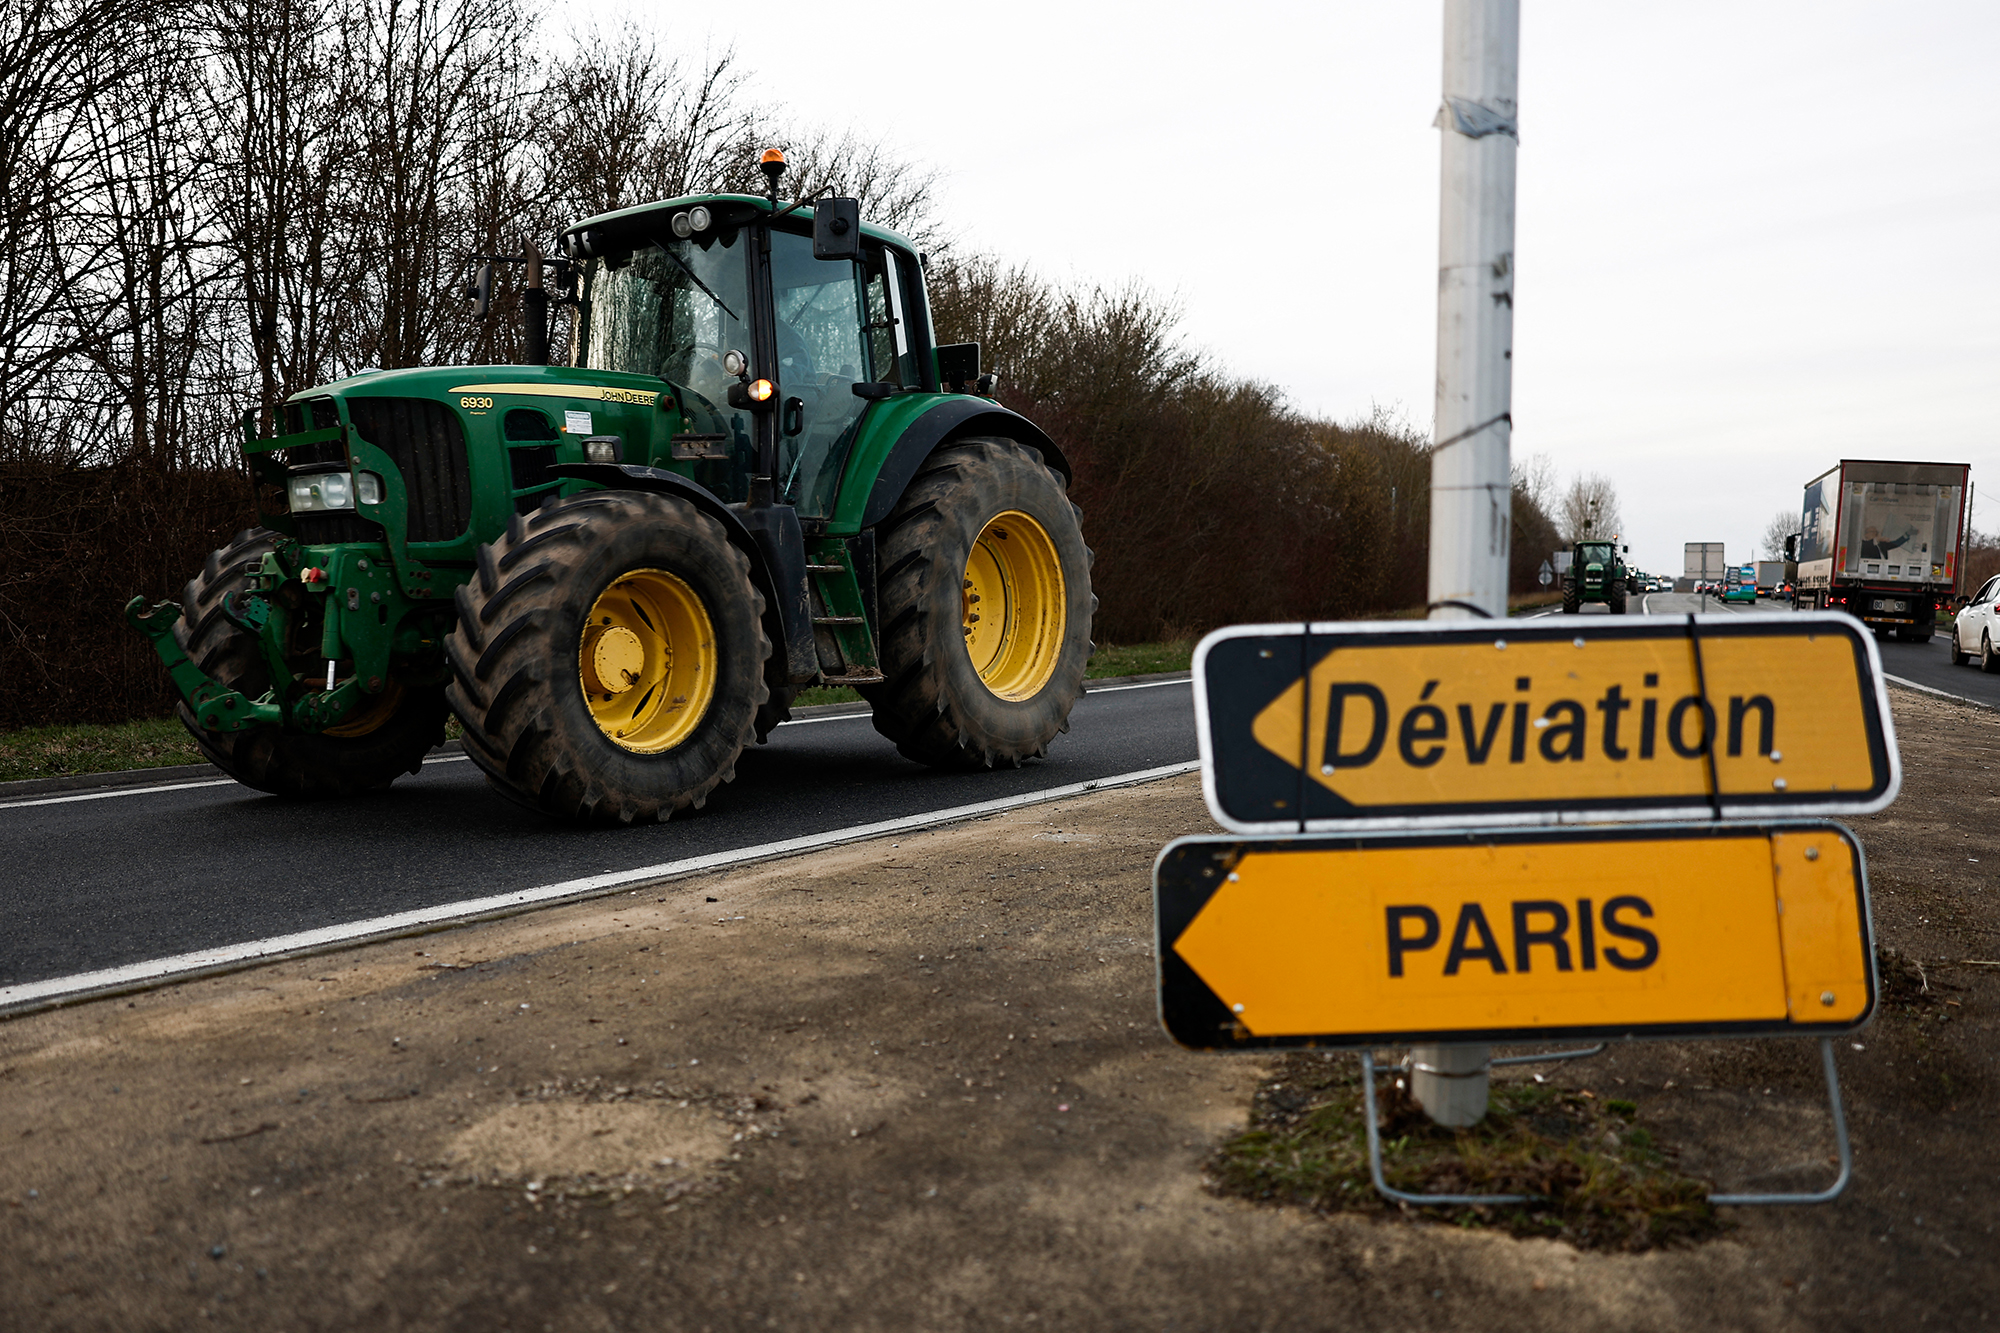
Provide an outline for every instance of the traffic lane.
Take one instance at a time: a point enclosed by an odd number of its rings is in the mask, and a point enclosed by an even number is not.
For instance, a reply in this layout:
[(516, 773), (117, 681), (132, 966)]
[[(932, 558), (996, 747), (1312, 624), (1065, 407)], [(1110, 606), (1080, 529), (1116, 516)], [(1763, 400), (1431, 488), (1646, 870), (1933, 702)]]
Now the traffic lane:
[(1048, 758), (1014, 770), (948, 774), (904, 760), (863, 715), (789, 723), (739, 760), (736, 781), (719, 789), (702, 810), (659, 824), (620, 829), (578, 828), (525, 811), (497, 795), (470, 762), (432, 762), (390, 790), (336, 802), (292, 803), (230, 784), (0, 810), (0, 863), (9, 867), (5, 932), (0, 932), (0, 985), (42, 980), (609, 872), (615, 872), (1193, 760), (1198, 756), (1191, 691), (1186, 681), (1090, 693), (1074, 709), (1070, 733), (1057, 739)]
[(1956, 696), (2000, 708), (2000, 675), (1989, 675), (1979, 669), (1976, 658), (1965, 666), (1952, 666), (1948, 633), (1940, 632), (1928, 643), (1906, 643), (1877, 640), (1884, 670), (1887, 674)]
[[(1916, 644), (1877, 635), (1876, 644), (1885, 674), (1958, 697), (2000, 708), (2000, 675), (1987, 675), (1975, 663), (1960, 667), (1951, 665), (1948, 632), (1941, 629), (1930, 641)], [(1683, 615), (1689, 612), (1742, 614), (1754, 611), (1789, 611), (1787, 602), (1764, 599), (1754, 605), (1724, 604), (1713, 598), (1686, 594), (1653, 594), (1647, 599), (1649, 615)]]

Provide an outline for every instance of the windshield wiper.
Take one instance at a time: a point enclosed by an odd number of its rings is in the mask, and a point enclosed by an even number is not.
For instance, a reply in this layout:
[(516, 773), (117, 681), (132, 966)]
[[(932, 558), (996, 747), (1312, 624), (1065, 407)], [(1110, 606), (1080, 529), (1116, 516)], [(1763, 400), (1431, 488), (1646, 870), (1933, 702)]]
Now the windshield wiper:
[(734, 320), (740, 324), (742, 320), (692, 269), (673, 252), (669, 246), (655, 238), (653, 243), (659, 246), (663, 254), (673, 262), (706, 294)]

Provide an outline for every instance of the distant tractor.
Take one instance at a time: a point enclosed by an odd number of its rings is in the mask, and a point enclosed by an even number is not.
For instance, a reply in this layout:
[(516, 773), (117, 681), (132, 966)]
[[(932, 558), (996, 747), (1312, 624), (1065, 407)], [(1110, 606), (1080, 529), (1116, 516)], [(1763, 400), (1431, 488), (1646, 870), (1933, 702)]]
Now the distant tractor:
[(1583, 604), (1595, 602), (1606, 604), (1612, 614), (1625, 615), (1627, 610), (1628, 572), (1622, 556), (1630, 547), (1620, 547), (1615, 541), (1586, 539), (1574, 543), (1569, 568), (1563, 578), (1563, 610), (1565, 614), (1578, 614)]
[[(524, 257), (527, 364), (373, 371), (292, 396), (270, 437), (246, 413), (242, 441), (263, 521), (211, 555), (178, 604), (131, 602), (127, 618), (151, 638), (184, 699), (178, 712), (206, 756), (241, 783), (292, 797), (338, 796), (382, 787), (420, 766), (456, 714), (467, 754), (505, 796), (553, 816), (595, 822), (652, 821), (703, 803), (808, 685), (852, 685), (872, 706), (876, 728), (912, 760), (944, 768), (1015, 766), (1045, 753), (1081, 694), (1095, 600), (1066, 458), (1045, 432), (994, 400), (975, 344), (935, 345), (921, 259), (909, 240), (862, 221), (850, 198), (779, 205), (780, 153), (765, 154), (768, 197), (715, 193), (594, 216), (564, 233), (562, 258)], [(549, 364), (549, 302), (574, 308), (568, 355)], [(490, 258), (473, 283), (482, 314), (494, 281)]]

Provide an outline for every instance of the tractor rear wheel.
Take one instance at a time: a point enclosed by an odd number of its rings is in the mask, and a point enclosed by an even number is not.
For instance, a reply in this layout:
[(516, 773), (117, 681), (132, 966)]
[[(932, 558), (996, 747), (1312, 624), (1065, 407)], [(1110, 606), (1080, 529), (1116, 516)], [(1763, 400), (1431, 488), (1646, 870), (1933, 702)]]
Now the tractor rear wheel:
[(1578, 614), (1580, 610), (1580, 595), (1576, 584), (1569, 578), (1565, 576), (1562, 588), (1562, 609), (1564, 614)]
[[(398, 775), (418, 772), (427, 753), (443, 741), (447, 713), (442, 688), (406, 686), (392, 679), (382, 693), (328, 733), (302, 733), (266, 725), (235, 732), (211, 732), (200, 727), (184, 701), (175, 710), (204, 755), (233, 779), (259, 790), (295, 798), (336, 797), (388, 786)], [(256, 636), (230, 620), (222, 611), (224, 597), (242, 591), (278, 538), (267, 529), (251, 529), (238, 533), (228, 546), (210, 554), (201, 574), (187, 584), (182, 600), (183, 618), (172, 633), (196, 666), (222, 684), (254, 699), (271, 690), (270, 670)]]
[(1080, 511), (1067, 499), (1064, 484), (1035, 451), (1007, 439), (981, 438), (958, 441), (931, 454), (879, 530), (882, 684), (864, 687), (877, 729), (911, 759), (947, 769), (1013, 766), (1044, 754), (1082, 693), (1095, 602), (1090, 583), (1091, 553), (1081, 536)]
[(1615, 615), (1623, 615), (1627, 613), (1627, 588), (1624, 580), (1618, 580), (1612, 584), (1607, 600), (1610, 612)]
[(680, 498), (650, 493), (589, 492), (514, 518), (500, 540), (479, 549), (476, 577), (457, 592), (458, 624), (446, 643), (454, 678), (447, 697), (464, 725), (466, 752), (500, 791), (522, 804), (562, 818), (605, 823), (665, 820), (674, 810), (701, 806), (717, 786), (731, 779), (769, 692), (762, 673), (770, 645), (761, 623), (764, 604), (744, 553), (731, 544), (721, 524)]

